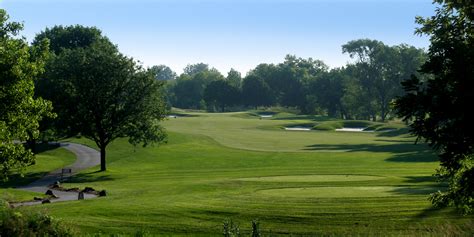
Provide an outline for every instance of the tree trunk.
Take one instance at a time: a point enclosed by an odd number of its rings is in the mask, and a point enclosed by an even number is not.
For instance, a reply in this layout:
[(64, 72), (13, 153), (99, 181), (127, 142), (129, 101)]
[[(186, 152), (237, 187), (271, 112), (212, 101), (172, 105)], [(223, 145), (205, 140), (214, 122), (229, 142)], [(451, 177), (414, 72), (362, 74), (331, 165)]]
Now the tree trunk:
[(105, 146), (101, 146), (100, 149), (100, 154), (101, 170), (99, 171), (106, 171), (106, 151)]

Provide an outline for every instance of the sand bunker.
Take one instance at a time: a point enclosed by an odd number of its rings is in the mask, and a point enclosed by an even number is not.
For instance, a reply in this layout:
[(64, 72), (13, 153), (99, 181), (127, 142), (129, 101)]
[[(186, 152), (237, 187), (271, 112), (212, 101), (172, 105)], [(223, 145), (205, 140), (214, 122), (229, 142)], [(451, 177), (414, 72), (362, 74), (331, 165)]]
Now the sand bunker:
[(271, 118), (274, 116), (272, 115), (260, 115), (261, 118)]
[(360, 186), (358, 187), (319, 187), (297, 188), (270, 189), (257, 191), (257, 193), (263, 195), (268, 196), (279, 197), (312, 198), (347, 198), (370, 197), (384, 197), (396, 195), (404, 195), (397, 191), (400, 187), (386, 186)]
[(385, 178), (380, 176), (358, 175), (295, 175), (293, 176), (274, 176), (260, 177), (242, 178), (237, 180), (244, 181), (249, 181), (270, 182), (336, 182), (359, 181), (365, 181), (382, 179)]
[(286, 127), (283, 129), (290, 131), (311, 131), (311, 128), (305, 127)]
[(341, 128), (339, 129), (335, 129), (335, 131), (351, 132), (374, 132), (373, 130), (369, 131), (365, 131), (366, 128)]

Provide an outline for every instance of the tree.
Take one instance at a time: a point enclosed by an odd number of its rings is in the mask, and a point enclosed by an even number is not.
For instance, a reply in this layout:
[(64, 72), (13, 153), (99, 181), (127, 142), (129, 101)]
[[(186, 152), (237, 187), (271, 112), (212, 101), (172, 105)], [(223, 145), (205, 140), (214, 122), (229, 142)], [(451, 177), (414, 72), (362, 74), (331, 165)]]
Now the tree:
[(165, 65), (161, 65), (155, 66), (157, 65), (150, 67), (150, 71), (154, 74), (156, 79), (158, 80), (165, 81), (172, 80), (176, 79), (177, 75), (172, 69)]
[[(325, 110), (328, 116), (336, 117), (339, 111), (340, 117), (344, 118), (345, 113), (342, 104), (342, 99), (344, 95), (344, 84), (347, 80), (344, 69), (332, 69), (331, 71), (322, 73), (321, 75), (312, 80), (308, 83), (308, 87), (309, 93), (307, 93), (307, 101), (311, 103), (313, 107), (318, 107)], [(315, 109), (311, 109), (314, 111)]]
[[(218, 71), (214, 69), (208, 69), (207, 64), (201, 64), (206, 66), (207, 69), (190, 75), (186, 73), (181, 74), (176, 81), (176, 83), (173, 88), (173, 93), (175, 97), (175, 102), (174, 106), (181, 108), (204, 109), (206, 108), (204, 97), (204, 90), (211, 82), (219, 80), (224, 80), (223, 75)], [(188, 65), (187, 68), (192, 67)]]
[(242, 80), (241, 73), (232, 68), (228, 73), (226, 79), (229, 83), (232, 86), (236, 88), (241, 88)]
[[(163, 141), (166, 135), (158, 122), (164, 118), (165, 106), (160, 94), (161, 82), (156, 80), (153, 72), (142, 68), (133, 60), (122, 55), (114, 45), (106, 37), (100, 37), (88, 46), (69, 49), (64, 48), (50, 60), (44, 80), (55, 85), (47, 95), (56, 94), (51, 98), (59, 119), (64, 121), (64, 129), (68, 130), (68, 134), (80, 134), (94, 141), (100, 150), (101, 162), (101, 171), (106, 171), (106, 148), (113, 140), (123, 137), (128, 137), (130, 143), (134, 145), (141, 144), (146, 145)], [(60, 98), (65, 100), (56, 100)]]
[(226, 106), (231, 106), (239, 103), (239, 90), (231, 85), (228, 81), (221, 80), (217, 80), (210, 83), (206, 88), (204, 92), (204, 99), (207, 105), (215, 105), (219, 107), (221, 112), (225, 112)]
[(53, 116), (51, 103), (41, 98), (34, 98), (34, 81), (39, 74), (43, 72), (47, 52), (48, 42), (44, 40), (40, 42), (34, 47), (29, 47), (25, 39), (16, 37), (22, 28), (21, 24), (14, 22), (8, 22), (8, 14), (2, 9), (0, 9), (0, 121), (0, 179), (6, 180), (11, 171), (16, 170), (23, 171), (26, 166), (34, 163), (34, 157), (32, 152), (28, 150), (21, 144), (13, 142), (19, 140), (24, 141), (36, 138), (38, 134), (39, 121), (44, 117)]
[(436, 173), (440, 181), (449, 183), (449, 189), (432, 194), (431, 199), (436, 206), (453, 206), (462, 210), (466, 213), (472, 212), (474, 207), (474, 117), (470, 109), (474, 100), (474, 7), (470, 1), (436, 0), (439, 5), (434, 16), (427, 18), (418, 17), (417, 21), (421, 26), (416, 33), (429, 35), (431, 43), (428, 52), (428, 58), (419, 72), (426, 75), (423, 79), (415, 75), (402, 83), (406, 94), (396, 100), (397, 113), (406, 121), (410, 122), (411, 132), (419, 138), (424, 140), (437, 151), (440, 158), (440, 167)]
[(186, 66), (183, 70), (184, 71), (183, 73), (187, 75), (192, 76), (201, 72), (207, 71), (211, 70), (209, 69), (209, 65), (204, 63), (199, 63), (195, 64), (191, 64)]
[(272, 92), (270, 88), (263, 79), (257, 76), (253, 75), (248, 75), (243, 81), (242, 91), (242, 95), (245, 105), (250, 106), (254, 106), (256, 110), (258, 106), (271, 106), (274, 102)]
[(404, 76), (415, 73), (421, 64), (423, 59), (422, 55), (424, 54), (423, 50), (403, 45), (390, 47), (379, 41), (366, 39), (360, 39), (349, 42), (342, 46), (344, 53), (348, 53), (351, 58), (357, 58), (357, 62), (352, 66), (352, 73), (360, 85), (361, 93), (359, 95), (361, 101), (366, 101), (366, 107), (364, 110), (368, 112), (370, 117), (375, 121), (378, 114), (381, 120), (385, 121), (387, 117), (391, 112), (391, 104), (395, 97), (402, 94), (402, 89), (400, 83)]
[(37, 34), (33, 42), (33, 46), (41, 43), (44, 39), (48, 39), (50, 43), (49, 46), (49, 50), (57, 55), (62, 49), (71, 49), (88, 47), (89, 46), (96, 41), (105, 37), (101, 35), (101, 31), (94, 27), (87, 27), (79, 25), (69, 26), (65, 26), (59, 25), (51, 28), (47, 28), (43, 31)]

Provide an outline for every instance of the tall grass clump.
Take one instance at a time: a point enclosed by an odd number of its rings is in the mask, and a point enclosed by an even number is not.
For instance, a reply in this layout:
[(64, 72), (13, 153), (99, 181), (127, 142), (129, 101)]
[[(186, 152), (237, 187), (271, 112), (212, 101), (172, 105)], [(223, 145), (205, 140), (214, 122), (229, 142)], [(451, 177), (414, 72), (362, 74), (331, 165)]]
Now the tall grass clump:
[(0, 236), (74, 236), (75, 234), (70, 228), (47, 214), (41, 213), (30, 213), (11, 208), (7, 202), (0, 200)]

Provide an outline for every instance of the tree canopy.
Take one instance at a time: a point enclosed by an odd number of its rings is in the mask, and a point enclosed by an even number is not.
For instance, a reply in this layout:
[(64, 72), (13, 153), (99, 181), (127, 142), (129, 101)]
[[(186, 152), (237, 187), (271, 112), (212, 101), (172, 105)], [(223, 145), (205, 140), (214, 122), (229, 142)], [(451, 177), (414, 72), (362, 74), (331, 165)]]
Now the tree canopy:
[(439, 154), (441, 167), (436, 171), (440, 181), (449, 183), (449, 187), (446, 191), (434, 193), (430, 199), (438, 206), (454, 206), (468, 213), (474, 210), (474, 117), (470, 110), (472, 101), (474, 101), (474, 6), (468, 1), (436, 0), (441, 5), (437, 7), (435, 16), (424, 18), (418, 17), (417, 22), (422, 26), (416, 31), (420, 34), (430, 35), (430, 43), (427, 62), (422, 65), (420, 72), (426, 77), (420, 77), (415, 75), (402, 83), (406, 94), (398, 99), (396, 103), (397, 113), (410, 123), (411, 132), (419, 138), (427, 141)]
[(80, 134), (94, 141), (101, 151), (101, 170), (106, 170), (106, 146), (115, 139), (122, 137), (128, 137), (130, 143), (146, 145), (150, 143), (160, 142), (165, 139), (165, 133), (158, 122), (164, 118), (165, 106), (161, 97), (160, 90), (162, 83), (156, 79), (153, 71), (144, 69), (133, 60), (121, 54), (116, 47), (106, 37), (96, 37), (95, 41), (85, 47), (69, 48), (64, 47), (49, 61), (44, 80), (45, 85), (52, 85), (46, 90), (39, 90), (38, 95), (44, 93), (44, 97), (50, 97), (57, 113), (63, 129), (69, 134)]
[(25, 39), (16, 37), (22, 28), (21, 24), (14, 22), (8, 22), (9, 17), (3, 9), (0, 9), (0, 123), (0, 179), (6, 180), (11, 172), (17, 170), (22, 171), (27, 166), (34, 162), (34, 157), (32, 152), (19, 143), (15, 143), (14, 140), (24, 141), (36, 138), (38, 135), (39, 122), (43, 117), (53, 117), (51, 103), (41, 98), (34, 98), (34, 81), (44, 70), (45, 59), (47, 58), (47, 52), (48, 42), (44, 40), (39, 41), (35, 47), (29, 47)]

